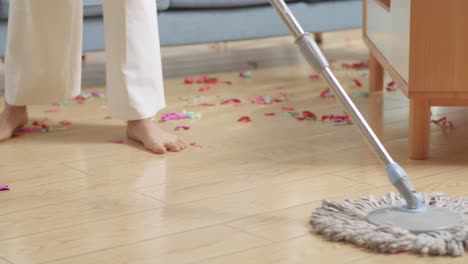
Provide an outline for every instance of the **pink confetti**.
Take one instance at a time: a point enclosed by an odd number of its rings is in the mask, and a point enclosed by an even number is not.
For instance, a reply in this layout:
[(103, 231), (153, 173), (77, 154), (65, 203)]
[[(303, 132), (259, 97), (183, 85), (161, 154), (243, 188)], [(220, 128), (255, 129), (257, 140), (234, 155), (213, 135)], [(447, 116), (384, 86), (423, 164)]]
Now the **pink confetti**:
[(64, 121), (60, 121), (59, 124), (63, 126), (71, 126), (72, 124), (72, 122), (67, 120), (62, 120)]
[(18, 132), (23, 133), (39, 133), (43, 132), (43, 129), (39, 128), (33, 128), (23, 127), (18, 130)]
[(242, 102), (242, 100), (237, 98), (230, 98), (232, 99), (228, 99), (221, 102), (221, 104), (227, 104), (233, 102), (231, 103), (237, 104), (241, 104)]
[(160, 122), (165, 122), (171, 120), (175, 120), (186, 119), (187, 117), (187, 115), (183, 113), (171, 112), (165, 114), (161, 117)]
[(252, 98), (251, 97), (250, 101), (255, 104), (259, 104), (263, 105), (272, 104), (272, 99), (268, 96), (258, 96), (260, 97)]
[(44, 112), (49, 113), (57, 113), (62, 111), (59, 109), (49, 109)]
[(336, 115), (338, 116), (332, 115), (323, 115), (321, 118), (322, 121), (330, 120), (336, 124), (352, 124), (352, 122), (349, 116), (347, 114), (345, 115)]
[(242, 122), (247, 123), (252, 122), (252, 119), (248, 116), (244, 116), (240, 117), (237, 121), (238, 122)]
[(190, 142), (189, 145), (195, 147), (202, 148), (202, 146), (196, 142)]
[(355, 79), (353, 79), (353, 80), (357, 87), (363, 87), (363, 85), (359, 80)]
[(320, 78), (321, 77), (317, 74), (310, 74), (309, 77), (311, 79), (316, 80)]
[(10, 190), (9, 186), (7, 185), (2, 185), (4, 184), (0, 185), (0, 191), (6, 191)]
[(219, 80), (217, 78), (205, 76), (202, 76), (198, 78), (197, 83), (214, 84), (218, 83)]
[(111, 143), (118, 144), (124, 144), (124, 140), (110, 140), (109, 142)]
[(202, 92), (207, 92), (211, 91), (211, 88), (207, 86), (205, 87), (198, 88), (200, 89), (197, 91)]
[(177, 126), (174, 130), (176, 131), (183, 130), (186, 131), (184, 130), (188, 130), (191, 128), (188, 126)]
[(98, 90), (96, 90), (92, 92), (91, 95), (96, 97), (103, 98), (105, 97), (105, 94)]
[(387, 84), (386, 89), (388, 91), (393, 92), (391, 91), (395, 91), (399, 88), (398, 87), (394, 81), (391, 81), (391, 82)]

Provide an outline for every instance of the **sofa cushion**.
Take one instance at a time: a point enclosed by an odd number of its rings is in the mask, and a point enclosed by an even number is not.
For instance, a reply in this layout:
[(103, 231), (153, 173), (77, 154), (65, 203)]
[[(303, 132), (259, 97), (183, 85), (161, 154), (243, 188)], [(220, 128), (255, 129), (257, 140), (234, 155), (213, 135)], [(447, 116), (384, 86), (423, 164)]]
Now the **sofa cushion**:
[[(83, 4), (84, 8), (83, 10), (85, 18), (86, 17), (101, 16), (103, 11), (102, 8), (102, 1), (104, 0), (83, 0)], [(10, 0), (0, 0), (0, 19), (7, 19), (8, 17), (9, 3)], [(169, 8), (170, 0), (156, 0), (157, 4), (158, 11), (160, 11), (165, 10)]]

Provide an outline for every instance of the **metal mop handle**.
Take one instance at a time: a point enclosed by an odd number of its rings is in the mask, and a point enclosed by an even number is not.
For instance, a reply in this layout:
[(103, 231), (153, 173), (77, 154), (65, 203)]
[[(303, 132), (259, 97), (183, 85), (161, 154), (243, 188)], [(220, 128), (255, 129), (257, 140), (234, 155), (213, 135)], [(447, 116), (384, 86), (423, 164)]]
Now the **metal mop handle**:
[(321, 72), (324, 77), (343, 106), (354, 122), (358, 127), (361, 133), (381, 160), (386, 164), (386, 171), (389, 179), (407, 201), (407, 210), (422, 210), (423, 208), (419, 194), (415, 192), (409, 180), (405, 171), (396, 163), (393, 160), (371, 128), (366, 121), (336, 78), (330, 68), (327, 60), (316, 43), (309, 34), (305, 32), (291, 11), (283, 0), (268, 0), (283, 20), (296, 40), (295, 42), (299, 47), (304, 57), (317, 72)]

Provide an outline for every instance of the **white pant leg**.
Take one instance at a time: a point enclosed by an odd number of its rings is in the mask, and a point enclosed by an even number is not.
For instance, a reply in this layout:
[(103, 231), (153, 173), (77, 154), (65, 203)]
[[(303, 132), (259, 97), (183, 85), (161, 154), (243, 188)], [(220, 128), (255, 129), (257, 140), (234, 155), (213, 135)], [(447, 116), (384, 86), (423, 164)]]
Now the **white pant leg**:
[(82, 24), (83, 13), (81, 0), (11, 0), (8, 25), (8, 35), (5, 65), (5, 100), (12, 105), (43, 104), (70, 99), (80, 93), (81, 83)]
[(164, 90), (159, 40), (156, 0), (104, 0), (104, 17), (106, 33), (107, 73), (107, 83), (110, 115), (117, 118), (127, 120), (134, 120), (150, 118), (165, 106)]

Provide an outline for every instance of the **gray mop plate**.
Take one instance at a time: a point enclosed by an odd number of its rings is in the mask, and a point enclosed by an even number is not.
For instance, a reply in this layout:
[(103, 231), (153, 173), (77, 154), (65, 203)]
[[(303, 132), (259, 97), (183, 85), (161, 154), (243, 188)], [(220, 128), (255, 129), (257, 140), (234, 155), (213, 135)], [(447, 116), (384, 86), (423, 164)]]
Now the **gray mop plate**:
[(462, 225), (463, 222), (461, 217), (450, 210), (451, 209), (428, 206), (426, 211), (420, 212), (408, 212), (403, 210), (399, 207), (389, 207), (377, 209), (370, 212), (367, 216), (367, 221), (375, 225), (381, 226), (384, 225), (390, 225), (402, 228), (403, 229), (408, 230), (414, 233), (421, 233), (437, 231), (447, 231), (452, 230)]

